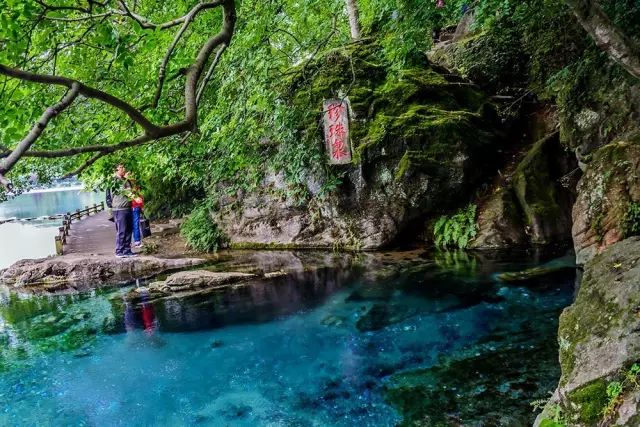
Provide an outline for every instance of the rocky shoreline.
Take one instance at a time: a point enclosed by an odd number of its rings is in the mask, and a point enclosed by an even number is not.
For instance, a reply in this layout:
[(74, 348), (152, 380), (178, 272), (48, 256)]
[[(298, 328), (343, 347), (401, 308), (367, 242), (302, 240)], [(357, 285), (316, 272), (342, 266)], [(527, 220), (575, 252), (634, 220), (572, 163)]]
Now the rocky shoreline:
[(151, 256), (138, 256), (134, 258), (116, 258), (112, 255), (82, 255), (75, 254), (37, 259), (29, 259), (18, 261), (7, 269), (0, 271), (0, 286), (14, 293), (37, 294), (66, 293), (87, 290), (107, 286), (127, 283), (139, 279), (147, 279), (167, 271), (182, 269), (204, 264), (207, 260), (199, 258), (162, 258)]

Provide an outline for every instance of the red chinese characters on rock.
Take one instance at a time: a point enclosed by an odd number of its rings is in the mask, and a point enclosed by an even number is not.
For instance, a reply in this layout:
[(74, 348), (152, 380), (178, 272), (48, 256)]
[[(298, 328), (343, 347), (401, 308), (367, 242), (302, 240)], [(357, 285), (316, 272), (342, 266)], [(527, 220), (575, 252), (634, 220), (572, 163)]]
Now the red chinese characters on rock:
[(333, 164), (343, 164), (351, 162), (351, 152), (349, 144), (348, 114), (347, 107), (344, 101), (340, 100), (328, 100), (323, 103), (324, 111), (325, 138), (330, 161)]
[(335, 122), (341, 119), (342, 115), (345, 111), (345, 107), (341, 101), (340, 101), (329, 104), (327, 108), (327, 114), (330, 121)]
[(329, 136), (331, 148), (331, 157), (337, 160), (341, 160), (348, 156), (347, 148), (345, 142), (346, 133), (344, 125), (340, 123), (336, 124), (330, 125), (329, 132)]

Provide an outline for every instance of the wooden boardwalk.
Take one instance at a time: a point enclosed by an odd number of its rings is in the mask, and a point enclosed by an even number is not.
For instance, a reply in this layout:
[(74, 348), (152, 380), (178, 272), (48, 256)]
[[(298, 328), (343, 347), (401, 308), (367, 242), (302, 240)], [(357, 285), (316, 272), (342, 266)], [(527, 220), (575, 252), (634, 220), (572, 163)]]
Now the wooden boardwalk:
[(108, 220), (108, 215), (106, 211), (102, 211), (94, 215), (73, 222), (65, 245), (63, 249), (63, 254), (99, 254), (101, 255), (114, 254), (115, 248), (115, 227), (114, 223)]

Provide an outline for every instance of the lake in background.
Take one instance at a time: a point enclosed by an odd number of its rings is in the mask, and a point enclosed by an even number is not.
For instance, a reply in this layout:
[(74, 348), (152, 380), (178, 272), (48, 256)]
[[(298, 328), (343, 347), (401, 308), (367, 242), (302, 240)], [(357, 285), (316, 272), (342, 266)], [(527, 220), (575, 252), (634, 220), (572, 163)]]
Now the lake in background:
[(0, 204), (0, 221), (12, 218), (24, 219), (29, 218), (43, 218), (29, 221), (16, 221), (0, 224), (0, 268), (5, 268), (17, 261), (24, 258), (39, 258), (55, 254), (55, 247), (54, 238), (61, 223), (60, 219), (51, 220), (41, 217), (47, 217), (74, 211), (104, 200), (104, 193), (92, 192), (85, 192), (77, 188), (43, 190), (22, 194), (6, 202)]

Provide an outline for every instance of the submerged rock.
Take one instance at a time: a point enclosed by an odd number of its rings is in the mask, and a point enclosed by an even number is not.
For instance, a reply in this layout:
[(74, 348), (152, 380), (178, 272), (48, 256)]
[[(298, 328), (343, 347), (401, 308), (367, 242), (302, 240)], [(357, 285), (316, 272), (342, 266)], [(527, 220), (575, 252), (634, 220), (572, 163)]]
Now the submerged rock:
[(564, 267), (561, 266), (557, 267), (536, 267), (516, 272), (507, 272), (498, 274), (496, 278), (502, 282), (522, 284), (535, 281), (541, 278), (564, 274), (565, 273), (573, 271), (575, 269), (571, 267)]
[(398, 323), (416, 314), (416, 310), (406, 306), (397, 304), (375, 304), (356, 322), (356, 326), (359, 331), (363, 332), (379, 330), (392, 324)]
[(430, 368), (413, 370), (393, 375), (386, 385), (386, 399), (403, 414), (402, 426), (424, 425), (429, 426), (503, 426), (507, 427), (530, 425), (533, 416), (528, 405), (522, 404), (543, 395), (557, 377), (557, 365), (553, 363), (544, 363), (553, 360), (554, 345), (541, 343), (537, 346), (516, 346), (510, 349), (500, 349), (449, 360)]
[(223, 288), (258, 277), (257, 275), (253, 274), (237, 272), (215, 272), (204, 270), (193, 270), (191, 271), (184, 271), (172, 274), (163, 281), (153, 282), (146, 287), (133, 289), (128, 295), (130, 300), (139, 300), (143, 299), (154, 300), (161, 298), (172, 296), (180, 296), (189, 295), (195, 292), (208, 291)]
[[(558, 333), (562, 374), (558, 387), (553, 397), (537, 420), (536, 425), (544, 425), (544, 419), (552, 419), (554, 412), (561, 411), (566, 424), (572, 426), (614, 425), (636, 426), (640, 424), (640, 402), (637, 398), (640, 391), (638, 384), (640, 369), (632, 368), (633, 364), (640, 360), (640, 261), (640, 238), (633, 237), (613, 245), (587, 263), (582, 281), (575, 302), (562, 313)], [(608, 396), (608, 386), (615, 382), (622, 384), (619, 396), (614, 399)]]
[(538, 281), (543, 278), (558, 277), (562, 277), (567, 274), (574, 273), (576, 268), (574, 256), (567, 255), (548, 262), (543, 265), (516, 272), (506, 272), (497, 274), (495, 277), (502, 282), (510, 283), (525, 284)]
[(328, 326), (342, 326), (346, 320), (345, 316), (330, 315), (326, 317), (321, 321), (321, 325)]
[(109, 255), (82, 255), (74, 254), (33, 260), (21, 260), (0, 273), (0, 284), (14, 292), (38, 294), (80, 291), (111, 285), (126, 283), (136, 279), (145, 279), (166, 271), (184, 268), (204, 263), (206, 260), (191, 258), (166, 259), (149, 256), (139, 256), (131, 258), (119, 258)]

